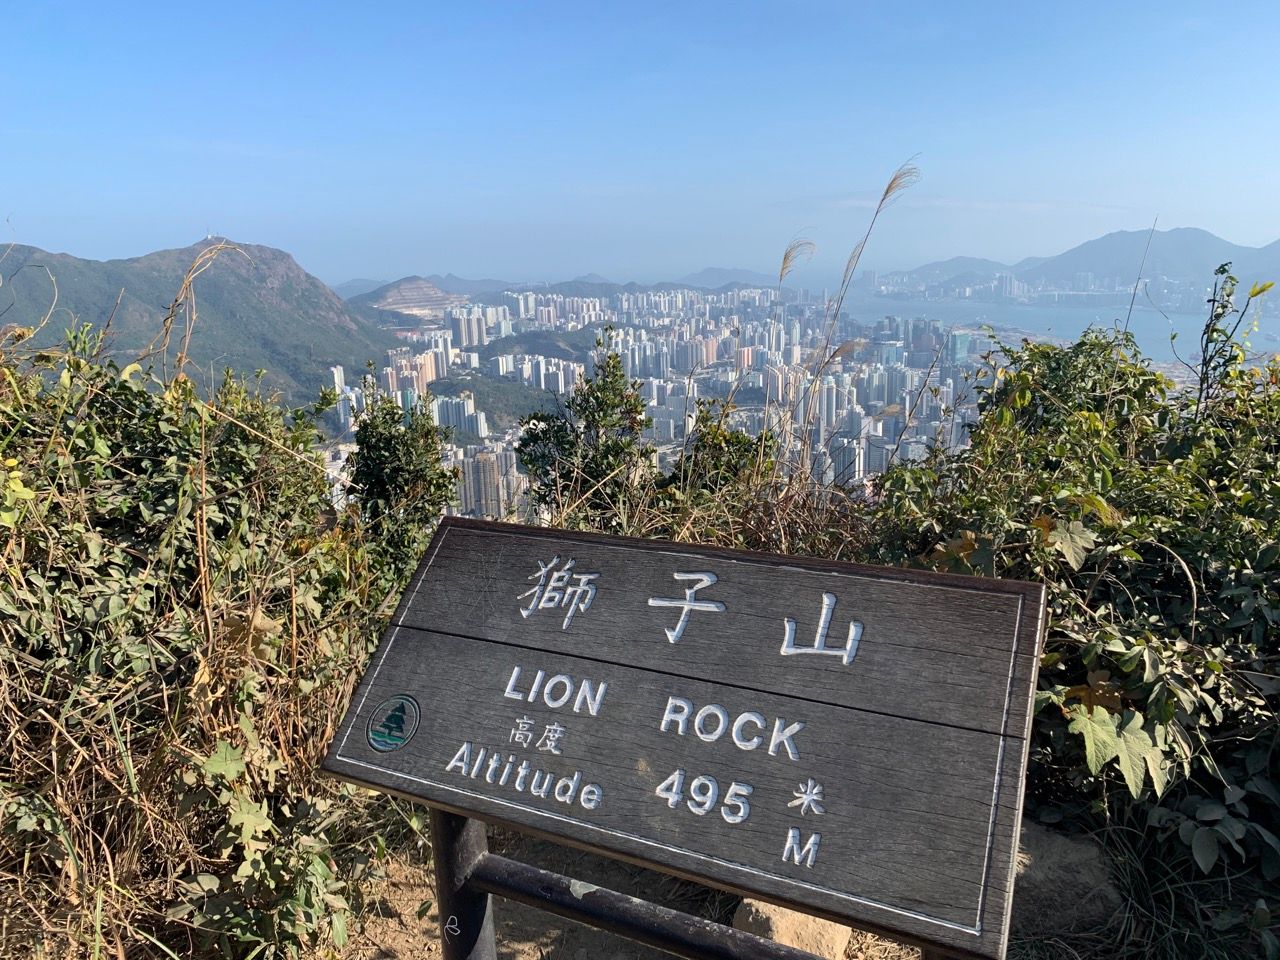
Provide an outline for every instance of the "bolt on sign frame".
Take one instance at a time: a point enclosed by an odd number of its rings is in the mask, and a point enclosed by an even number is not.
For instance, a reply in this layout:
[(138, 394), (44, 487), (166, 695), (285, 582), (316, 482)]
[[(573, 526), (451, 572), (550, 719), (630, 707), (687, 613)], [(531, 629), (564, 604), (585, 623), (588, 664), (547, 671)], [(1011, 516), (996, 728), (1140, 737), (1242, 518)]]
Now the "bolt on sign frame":
[(1044, 618), (1043, 585), (446, 518), (427, 549), (322, 764), (342, 779), (429, 803), (445, 956), (478, 960), (495, 956), (489, 894), (520, 900), (687, 957), (803, 957), (799, 951), (488, 853), (482, 819), (920, 945), (928, 955), (1000, 960), (1005, 954), (1033, 699)]

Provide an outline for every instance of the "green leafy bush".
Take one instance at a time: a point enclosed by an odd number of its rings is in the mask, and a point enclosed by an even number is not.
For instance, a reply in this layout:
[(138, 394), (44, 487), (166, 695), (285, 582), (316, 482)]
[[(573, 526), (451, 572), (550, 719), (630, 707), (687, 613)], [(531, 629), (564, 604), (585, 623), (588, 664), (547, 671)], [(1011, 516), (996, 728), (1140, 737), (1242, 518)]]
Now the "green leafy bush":
[[(1201, 870), (1255, 868), (1266, 880), (1280, 879), (1280, 795), (1275, 777), (1280, 690), (1274, 673), (1280, 642), (1280, 365), (1249, 366), (1238, 349), (1207, 361), (1191, 390), (1179, 390), (1145, 363), (1126, 333), (1093, 330), (1069, 347), (1025, 343), (1008, 354), (982, 388), (982, 414), (968, 451), (886, 473), (879, 487), (877, 558), (891, 562), (925, 562), (937, 568), (1040, 580), (1048, 585), (1050, 608), (1033, 749), (1032, 794), (1047, 817), (1084, 802), (1098, 814), (1135, 813), (1189, 846)], [(1233, 283), (1225, 274), (1207, 337), (1219, 338), (1223, 318), (1232, 314)]]
[(598, 340), (596, 370), (566, 401), (563, 410), (548, 414), (535, 414), (523, 420), (523, 433), (516, 452), (529, 477), (532, 506), (566, 524), (571, 523), (609, 532), (628, 530), (635, 491), (650, 489), (654, 478), (653, 451), (641, 439), (648, 422), (636, 383), (627, 380), (619, 354), (603, 350), (603, 342)]
[(65, 350), (19, 359), (11, 341), (0, 346), (0, 658), (0, 725), (6, 740), (0, 763), (0, 872), (6, 922), (0, 929), (0, 955), (35, 948), (39, 954), (293, 955), (320, 933), (342, 943), (349, 906), (389, 823), (382, 800), (316, 775), (321, 748), (332, 735), (376, 638), (452, 485), (438, 463), (435, 428), (420, 418), (410, 424), (419, 446), (392, 452), (371, 441), (393, 432), (375, 413), (358, 466), (377, 498), (339, 516), (315, 444), (322, 405), (289, 411), (251, 385), (232, 379), (207, 401), (181, 376), (159, 381), (135, 363), (123, 369), (100, 356), (98, 339), (82, 329)]

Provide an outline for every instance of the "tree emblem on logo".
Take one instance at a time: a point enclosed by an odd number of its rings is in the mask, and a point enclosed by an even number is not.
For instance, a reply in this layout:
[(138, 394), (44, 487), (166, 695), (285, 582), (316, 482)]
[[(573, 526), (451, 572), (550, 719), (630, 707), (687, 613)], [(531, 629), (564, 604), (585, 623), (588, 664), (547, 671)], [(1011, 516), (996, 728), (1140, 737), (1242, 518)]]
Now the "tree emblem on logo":
[(374, 712), (370, 719), (367, 734), (368, 742), (373, 749), (382, 752), (388, 752), (404, 746), (413, 736), (419, 723), (419, 709), (416, 701), (407, 696), (399, 695), (383, 701)]

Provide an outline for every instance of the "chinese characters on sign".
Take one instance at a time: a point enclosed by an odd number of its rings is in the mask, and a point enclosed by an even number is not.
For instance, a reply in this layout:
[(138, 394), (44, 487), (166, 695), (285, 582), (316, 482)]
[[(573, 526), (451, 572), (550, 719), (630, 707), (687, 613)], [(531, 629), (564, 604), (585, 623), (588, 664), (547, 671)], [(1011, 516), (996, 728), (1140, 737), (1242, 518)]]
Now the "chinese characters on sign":
[[(764, 714), (751, 710), (732, 718), (720, 704), (707, 704), (696, 710), (688, 698), (670, 697), (660, 724), (661, 732), (712, 743), (727, 735), (737, 749), (749, 751), (764, 747), (769, 756), (781, 756), (795, 762), (802, 758), (794, 738), (805, 728), (805, 722), (775, 718), (771, 728)], [(699, 817), (716, 811), (727, 824), (740, 824), (750, 817), (754, 786), (735, 780), (722, 789), (721, 782), (709, 774), (688, 774), (682, 767), (660, 781), (652, 792), (674, 810), (683, 809)], [(522, 619), (546, 609), (565, 611), (560, 629), (568, 630), (577, 614), (589, 610), (596, 596), (598, 573), (575, 573), (576, 558), (564, 560), (557, 554), (527, 578), (536, 585), (517, 596)], [(537, 670), (531, 681), (522, 680), (522, 666), (514, 666), (503, 696), (595, 717), (600, 711), (608, 685), (607, 681), (578, 680), (563, 674), (547, 677), (547, 671)], [(720, 582), (716, 574), (705, 571), (676, 571), (671, 577), (683, 587), (683, 597), (648, 597), (647, 606), (679, 611), (674, 626), (662, 628), (669, 644), (681, 642), (695, 614), (725, 614), (726, 602), (699, 594)], [(796, 620), (785, 616), (781, 656), (808, 654), (836, 656), (847, 667), (857, 654), (863, 627), (861, 621), (850, 621), (844, 645), (830, 645), (829, 634), (838, 598), (833, 593), (823, 593), (817, 628), (811, 645), (796, 645)], [(567, 730), (560, 722), (544, 724), (541, 736), (535, 738), (535, 721), (527, 715), (516, 718), (508, 743), (560, 757)], [(783, 811), (799, 818), (825, 816), (827, 800), (822, 784), (807, 776), (784, 802)], [(798, 827), (788, 827), (782, 846), (782, 860), (811, 869), (816, 864), (821, 836), (816, 832), (804, 837)], [(502, 784), (502, 764), (494, 757), (492, 770)], [(462, 774), (480, 767), (456, 761)], [(523, 789), (517, 767), (515, 788)]]
[(515, 724), (508, 741), (526, 749), (532, 742), (533, 735), (532, 728), (534, 721), (526, 715), (516, 720)]
[(596, 594), (595, 580), (600, 576), (596, 573), (572, 573), (577, 560), (570, 559), (558, 570), (554, 569), (561, 559), (558, 554), (547, 563), (539, 562), (540, 570), (527, 579), (538, 581), (533, 588), (519, 595), (518, 599), (530, 598), (528, 605), (519, 611), (524, 619), (541, 609), (566, 609), (562, 629), (567, 629), (573, 621), (575, 614), (589, 609)]
[(559, 722), (547, 725), (537, 746), (539, 750), (558, 755), (561, 755), (560, 743), (565, 733), (565, 729)]
[(785, 630), (784, 639), (780, 652), (784, 656), (803, 654), (823, 654), (842, 657), (844, 665), (850, 664), (856, 655), (861, 637), (863, 626), (859, 621), (850, 621), (847, 638), (843, 647), (827, 647), (827, 637), (837, 598), (831, 593), (824, 593), (820, 618), (813, 645), (809, 647), (795, 647), (796, 620), (785, 617)]
[(673, 644), (680, 640), (688, 623), (692, 611), (722, 612), (726, 609), (723, 602), (716, 601), (696, 600), (697, 590), (703, 589), (716, 583), (718, 579), (715, 574), (705, 572), (685, 573), (677, 572), (672, 575), (679, 581), (693, 582), (693, 585), (685, 588), (685, 595), (684, 599), (662, 598), (648, 598), (648, 605), (655, 607), (679, 607), (681, 612), (675, 628), (664, 628), (668, 641)]
[[(558, 723), (546, 724), (536, 748), (540, 751), (549, 752), (556, 755), (561, 755), (560, 744), (566, 733), (565, 727)], [(527, 716), (516, 719), (508, 741), (527, 750), (533, 742), (533, 720)]]

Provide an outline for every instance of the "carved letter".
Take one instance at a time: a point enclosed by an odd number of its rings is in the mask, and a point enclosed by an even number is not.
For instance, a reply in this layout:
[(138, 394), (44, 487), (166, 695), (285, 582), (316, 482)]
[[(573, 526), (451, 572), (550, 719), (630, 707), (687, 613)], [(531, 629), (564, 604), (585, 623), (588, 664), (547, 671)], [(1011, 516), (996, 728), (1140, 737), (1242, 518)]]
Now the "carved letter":
[(527, 759), (522, 761), (517, 770), (517, 774), (515, 782), (515, 790), (523, 792), (525, 788), (525, 781), (530, 769), (530, 763)]
[(678, 727), (677, 732), (680, 736), (685, 734), (689, 714), (692, 708), (692, 703), (687, 699), (676, 697), (669, 697), (660, 726), (661, 732), (666, 732), (668, 722), (675, 722)]
[(759, 713), (748, 711), (738, 716), (734, 723), (732, 730), (733, 741), (738, 748), (745, 750), (755, 750), (763, 741), (763, 735), (757, 734), (749, 739), (743, 737), (743, 728), (747, 722), (753, 723), (762, 730), (765, 728), (765, 718)]
[(608, 686), (607, 681), (600, 682), (598, 686), (593, 686), (592, 681), (585, 679), (581, 682), (575, 701), (573, 709), (575, 713), (580, 713), (585, 705), (589, 716), (597, 716)]
[(768, 750), (769, 756), (776, 756), (780, 745), (785, 748), (790, 759), (794, 761), (799, 759), (799, 752), (790, 738), (796, 734), (805, 727), (805, 722), (796, 722), (784, 727), (784, 718), (776, 718)]
[(524, 694), (517, 689), (517, 682), (520, 676), (521, 671), (519, 666), (514, 666), (504, 693), (504, 697), (519, 700), (524, 698)]
[[(717, 704), (710, 704), (702, 708), (697, 714), (695, 720), (695, 731), (698, 737), (705, 742), (713, 742), (719, 739), (728, 724), (728, 715), (724, 708)], [(704, 730), (703, 719), (709, 716), (715, 717), (717, 722), (712, 732)]]
[(535, 701), (540, 691), (545, 675), (544, 670), (538, 670), (535, 676), (533, 684), (527, 696), (527, 701), (531, 703)]
[(581, 771), (575, 771), (571, 777), (561, 777), (556, 784), (554, 791), (554, 798), (558, 801), (568, 804), (572, 804), (581, 779)]
[[(547, 798), (553, 783), (553, 775), (548, 771), (536, 770), (533, 774), (530, 790), (531, 793), (542, 798)], [(542, 778), (541, 783), (539, 778)]]
[(789, 831), (782, 858), (784, 860), (791, 859), (794, 864), (800, 864), (803, 858), (805, 867), (812, 868), (817, 855), (820, 841), (820, 834), (815, 833), (810, 835), (802, 849), (800, 845), (800, 829), (792, 827)]
[(465, 776), (471, 757), (472, 744), (468, 741), (463, 744), (457, 752), (454, 757), (446, 767), (446, 772), (453, 772), (455, 768)]
[[(553, 709), (563, 706), (572, 697), (572, 678), (559, 673), (548, 680), (543, 691), (544, 702)], [(559, 684), (563, 686), (563, 694), (553, 693), (553, 686)]]

